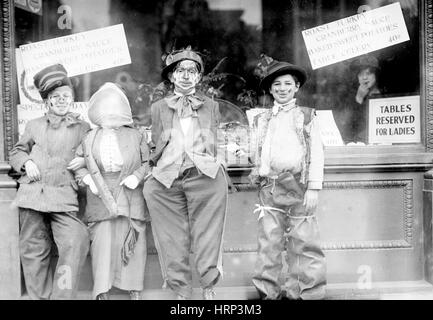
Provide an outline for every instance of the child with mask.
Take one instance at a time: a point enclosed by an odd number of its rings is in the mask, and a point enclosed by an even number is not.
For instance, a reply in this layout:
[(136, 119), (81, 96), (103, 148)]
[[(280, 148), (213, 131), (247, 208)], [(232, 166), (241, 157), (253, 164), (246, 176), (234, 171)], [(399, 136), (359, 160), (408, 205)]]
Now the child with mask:
[[(64, 67), (60, 63), (43, 69), (34, 76), (34, 83), (49, 110), (44, 116), (29, 121), (22, 136), (10, 153), (10, 163), (16, 171), (24, 175), (18, 180), (20, 184), (15, 201), (19, 209), (20, 225), (20, 255), (27, 292), (31, 299), (72, 299), (76, 297), (80, 273), (88, 252), (89, 244), (88, 233), (85, 226), (77, 217), (78, 210), (77, 187), (72, 170), (82, 166), (82, 159), (74, 158), (76, 149), (85, 133), (90, 129), (89, 124), (81, 120), (79, 114), (70, 111), (74, 98), (73, 86)], [(52, 238), (57, 246), (59, 258), (53, 275), (50, 266), (52, 242)]]
[(143, 193), (149, 207), (156, 242), (165, 284), (176, 293), (178, 299), (190, 299), (192, 294), (192, 267), (189, 260), (190, 252), (194, 252), (194, 263), (199, 275), (202, 289), (203, 299), (213, 299), (215, 294), (213, 288), (222, 276), (222, 255), (223, 233), (226, 213), (228, 185), (222, 161), (218, 158), (217, 147), (217, 130), (220, 117), (218, 103), (196, 90), (196, 86), (201, 80), (203, 72), (203, 62), (199, 54), (188, 48), (170, 54), (166, 59), (166, 66), (162, 72), (162, 77), (173, 82), (175, 92), (160, 100), (152, 105), (152, 141), (155, 147), (149, 159), (153, 174), (145, 183)]
[(77, 152), (77, 156), (85, 158), (85, 168), (77, 169), (76, 176), (80, 183), (87, 186), (87, 204), (84, 218), (90, 232), (92, 267), (94, 283), (93, 290), (93, 297), (99, 300), (109, 300), (109, 290), (113, 287), (129, 291), (131, 300), (140, 300), (143, 287), (144, 276), (147, 252), (146, 241), (146, 222), (149, 218), (147, 208), (142, 193), (142, 184), (147, 171), (148, 150), (146, 135), (133, 127), (133, 123), (130, 105), (128, 100), (121, 88), (112, 83), (106, 83), (95, 92), (89, 100), (88, 118), (96, 127), (87, 134)]

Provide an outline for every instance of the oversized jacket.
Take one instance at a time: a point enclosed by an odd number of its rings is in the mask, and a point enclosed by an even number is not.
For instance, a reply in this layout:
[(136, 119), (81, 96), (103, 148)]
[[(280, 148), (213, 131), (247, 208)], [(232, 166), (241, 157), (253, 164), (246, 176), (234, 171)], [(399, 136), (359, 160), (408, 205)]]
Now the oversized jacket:
[[(78, 187), (75, 181), (73, 172), (67, 170), (68, 163), (75, 157), (76, 150), (82, 138), (91, 127), (88, 123), (79, 119), (79, 115), (72, 113), (67, 115), (68, 121), (62, 120), (57, 128), (52, 125), (56, 116), (49, 113), (44, 116), (29, 121), (22, 136), (10, 153), (10, 163), (15, 170), (24, 173), (19, 180), (20, 186), (17, 193), (16, 202), (19, 207), (28, 208), (43, 212), (61, 212), (78, 211), (77, 191)], [(24, 170), (24, 165), (27, 160), (32, 160), (37, 166), (41, 174), (41, 180), (31, 182)]]
[[(98, 188), (99, 196), (94, 195), (87, 187), (87, 202), (84, 217), (85, 222), (95, 222), (115, 218), (119, 216), (129, 216), (133, 219), (144, 221), (149, 220), (148, 210), (142, 192), (143, 184), (143, 180), (148, 172), (148, 148), (146, 134), (133, 127), (123, 126), (116, 130), (116, 133), (121, 154), (123, 159), (123, 166), (118, 179), (118, 187), (112, 194), (105, 183), (98, 164), (93, 156), (99, 154), (100, 131), (100, 127), (92, 129), (84, 138), (80, 146), (77, 150), (77, 156), (85, 158), (86, 167), (77, 170), (76, 175), (77, 181), (82, 185), (82, 178), (89, 173)], [(136, 189), (132, 190), (119, 184), (123, 179), (132, 174), (136, 176), (140, 182)]]
[[(174, 110), (170, 108), (164, 98), (152, 104), (151, 108), (152, 126), (151, 136), (153, 148), (149, 159), (149, 166), (156, 166), (157, 163), (169, 141), (173, 122)], [(211, 99), (200, 92), (197, 92), (196, 95), (203, 100), (203, 104), (197, 109), (198, 120), (204, 142), (206, 153), (220, 160), (220, 162), (224, 164), (223, 159), (217, 150), (217, 131), (220, 119), (219, 106), (217, 102)]]

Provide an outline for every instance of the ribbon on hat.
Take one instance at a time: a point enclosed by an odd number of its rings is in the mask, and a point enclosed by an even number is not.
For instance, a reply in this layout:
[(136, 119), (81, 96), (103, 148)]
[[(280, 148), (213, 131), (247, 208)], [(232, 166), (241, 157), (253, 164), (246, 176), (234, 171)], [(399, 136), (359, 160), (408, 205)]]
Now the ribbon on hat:
[(196, 95), (195, 94), (185, 95), (173, 94), (175, 95), (170, 96), (165, 99), (169, 107), (177, 111), (179, 118), (184, 118), (192, 116), (201, 105), (202, 107), (204, 100)]

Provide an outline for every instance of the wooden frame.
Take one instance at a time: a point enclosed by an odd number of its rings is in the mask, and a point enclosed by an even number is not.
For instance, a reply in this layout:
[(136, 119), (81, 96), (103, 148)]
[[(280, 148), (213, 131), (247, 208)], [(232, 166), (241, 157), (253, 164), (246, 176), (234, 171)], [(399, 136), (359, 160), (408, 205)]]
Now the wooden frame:
[(3, 110), (0, 116), (2, 121), (2, 131), (3, 139), (0, 140), (0, 160), (6, 160), (7, 162), (9, 152), (12, 148), (17, 138), (17, 132), (18, 128), (16, 107), (17, 103), (16, 93), (17, 85), (16, 80), (15, 45), (15, 33), (14, 28), (15, 24), (14, 13), (14, 1), (12, 0), (1, 2), (0, 20), (1, 26), (1, 37), (2, 41), (1, 46), (1, 62), (0, 79), (2, 104), (1, 105)]

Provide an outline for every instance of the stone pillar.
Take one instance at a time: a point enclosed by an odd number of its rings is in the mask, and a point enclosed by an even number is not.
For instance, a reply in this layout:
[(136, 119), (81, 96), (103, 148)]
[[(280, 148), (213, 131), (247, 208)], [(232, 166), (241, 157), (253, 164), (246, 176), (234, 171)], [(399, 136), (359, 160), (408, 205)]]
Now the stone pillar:
[(17, 208), (12, 205), (12, 202), (15, 197), (16, 191), (16, 182), (7, 175), (10, 168), (9, 164), (0, 162), (0, 299), (18, 299), (21, 295), (21, 279), (20, 270), (19, 247), (19, 229), (18, 212)]
[(2, 1), (0, 5), (0, 40), (0, 99), (0, 204), (0, 299), (18, 299), (21, 295), (21, 282), (19, 252), (19, 225), (17, 208), (13, 208), (12, 202), (15, 197), (17, 184), (8, 174), (12, 167), (7, 163), (8, 158), (8, 154), (12, 147), (16, 138), (17, 129), (16, 108), (16, 84), (14, 80), (16, 76), (15, 68), (14, 45), (14, 1)]

